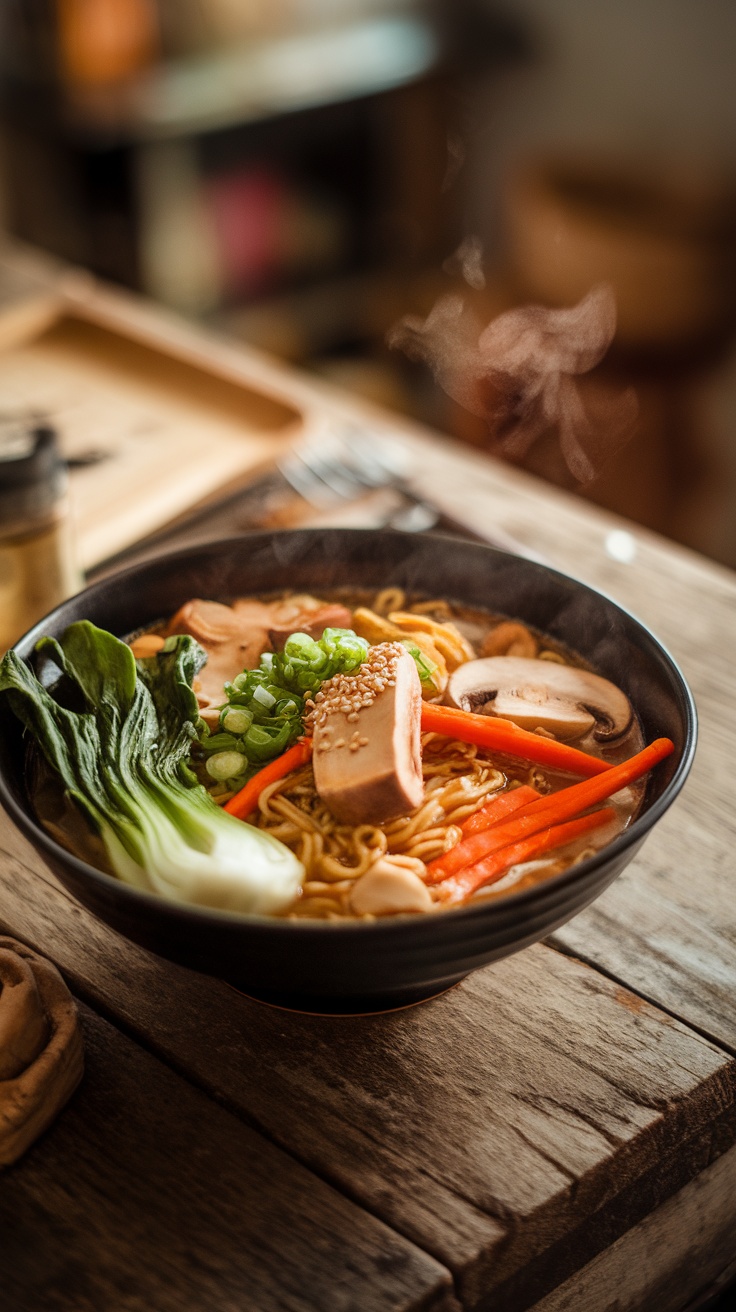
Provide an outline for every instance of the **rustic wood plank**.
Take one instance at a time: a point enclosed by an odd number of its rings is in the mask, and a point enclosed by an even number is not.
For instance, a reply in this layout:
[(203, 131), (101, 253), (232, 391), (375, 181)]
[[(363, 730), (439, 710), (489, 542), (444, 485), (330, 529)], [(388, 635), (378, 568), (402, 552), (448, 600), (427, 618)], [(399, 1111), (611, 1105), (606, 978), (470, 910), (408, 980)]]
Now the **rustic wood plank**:
[(87, 1009), (83, 1013), (88, 1073), (75, 1098), (50, 1132), (1, 1180), (0, 1217), (2, 1236), (2, 1305), (5, 1312), (99, 1312), (102, 1308), (123, 1312), (236, 1312), (248, 1307), (263, 1312), (336, 1312), (457, 1310), (449, 1275), (439, 1264), (334, 1191)]
[(161, 1056), (317, 1172), (453, 1270), (465, 1305), (482, 1305), (504, 1287), (508, 1309), (521, 1308), (553, 1287), (723, 1152), (736, 1137), (736, 1063), (685, 1027), (595, 972), (547, 948), (537, 947), (490, 968), (425, 1008), (362, 1021), (305, 1018), (259, 1006), (218, 982), (161, 962), (96, 922), (57, 888), (51, 876), (40, 877), (38, 859), (5, 821), (0, 872), (0, 920), (55, 959), (84, 997), (116, 1019)]
[(736, 1149), (732, 1149), (559, 1288), (535, 1305), (529, 1312), (638, 1312), (642, 1309), (654, 1309), (658, 1312), (678, 1312), (707, 1296), (724, 1272), (736, 1273), (736, 1187)]

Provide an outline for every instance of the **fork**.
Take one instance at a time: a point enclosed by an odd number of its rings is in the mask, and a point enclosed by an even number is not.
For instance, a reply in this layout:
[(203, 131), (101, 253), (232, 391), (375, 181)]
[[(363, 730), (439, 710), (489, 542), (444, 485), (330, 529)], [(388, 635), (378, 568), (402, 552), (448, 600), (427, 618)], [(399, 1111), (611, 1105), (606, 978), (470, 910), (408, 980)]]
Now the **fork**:
[[(379, 525), (411, 532), (425, 531), (439, 526), (442, 519), (447, 528), (450, 523), (437, 508), (420, 499), (411, 491), (406, 482), (412, 462), (405, 449), (347, 426), (342, 432), (332, 432), (326, 436), (310, 439), (293, 448), (278, 464), (279, 472), (300, 498), (315, 510), (328, 515), (344, 504), (359, 503), (368, 494), (388, 488), (397, 494), (387, 509), (384, 503), (378, 510)], [(453, 531), (467, 533), (463, 526), (452, 520)]]
[(436, 530), (487, 543), (535, 560), (540, 558), (500, 529), (481, 535), (416, 495), (408, 484), (412, 463), (410, 453), (398, 444), (348, 424), (309, 438), (296, 445), (271, 470), (253, 482), (205, 505), (149, 536), (103, 564), (103, 571), (162, 547), (170, 549), (254, 529), (292, 527), (301, 522), (311, 523), (316, 515), (325, 519), (383, 489), (394, 494), (387, 508), (385, 500), (370, 510), (369, 527), (388, 527), (411, 533)]
[(380, 527), (389, 527), (408, 532), (439, 530), (491, 544), (531, 559), (540, 560), (534, 553), (502, 530), (481, 534), (449, 516), (435, 505), (416, 495), (408, 483), (413, 463), (409, 452), (398, 444), (347, 424), (342, 429), (308, 439), (293, 448), (278, 464), (279, 472), (304, 501), (320, 512), (330, 512), (343, 503), (356, 501), (368, 492), (387, 487), (399, 493), (403, 503), (382, 517)]

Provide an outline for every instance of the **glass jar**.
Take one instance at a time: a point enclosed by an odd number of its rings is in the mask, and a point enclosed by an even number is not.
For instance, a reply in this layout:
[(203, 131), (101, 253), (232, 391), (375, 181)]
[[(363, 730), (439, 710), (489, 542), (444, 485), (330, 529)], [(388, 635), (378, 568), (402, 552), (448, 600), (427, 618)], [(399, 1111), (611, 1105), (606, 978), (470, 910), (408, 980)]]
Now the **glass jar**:
[(52, 428), (19, 419), (5, 420), (0, 419), (0, 653), (7, 649), (38, 619), (81, 587), (82, 579), (74, 559), (69, 522), (66, 467), (60, 455), (56, 434)]

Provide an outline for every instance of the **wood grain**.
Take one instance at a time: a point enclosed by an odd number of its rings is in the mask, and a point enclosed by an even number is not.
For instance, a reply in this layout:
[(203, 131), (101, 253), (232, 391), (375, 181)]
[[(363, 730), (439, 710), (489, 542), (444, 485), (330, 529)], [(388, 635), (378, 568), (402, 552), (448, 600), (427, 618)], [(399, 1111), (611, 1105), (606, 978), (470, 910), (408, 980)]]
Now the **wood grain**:
[(350, 1203), (88, 1010), (84, 1015), (88, 1074), (75, 1099), (54, 1127), (4, 1179), (0, 1197), (0, 1229), (3, 1237), (2, 1302), (4, 1312), (181, 1312), (316, 1312), (420, 1312), (452, 1312), (457, 1309), (448, 1273), (435, 1261)]
[(0, 313), (0, 385), (7, 410), (41, 415), (57, 429), (64, 457), (82, 462), (70, 478), (75, 535), (80, 563), (85, 569), (127, 546), (234, 479), (274, 461), (301, 427), (301, 415), (293, 406), (255, 387), (221, 363), (217, 350), (201, 351), (198, 360), (163, 334), (145, 333), (125, 313), (56, 303), (35, 302), (22, 314)]
[(677, 1312), (708, 1297), (724, 1273), (736, 1274), (736, 1187), (736, 1149), (732, 1149), (550, 1295), (533, 1306), (532, 1312), (631, 1312), (644, 1308), (665, 1312)]
[(161, 962), (99, 924), (44, 875), (25, 841), (4, 821), (0, 875), (0, 918), (29, 943), (42, 943), (83, 996), (172, 1065), (338, 1188), (453, 1270), (464, 1305), (482, 1305), (503, 1287), (508, 1308), (521, 1308), (558, 1283), (723, 1152), (736, 1137), (736, 1064), (701, 1037), (595, 972), (547, 948), (537, 947), (477, 974), (463, 985), (426, 1007), (369, 1020), (345, 1021), (300, 1017), (259, 1006), (216, 981)]

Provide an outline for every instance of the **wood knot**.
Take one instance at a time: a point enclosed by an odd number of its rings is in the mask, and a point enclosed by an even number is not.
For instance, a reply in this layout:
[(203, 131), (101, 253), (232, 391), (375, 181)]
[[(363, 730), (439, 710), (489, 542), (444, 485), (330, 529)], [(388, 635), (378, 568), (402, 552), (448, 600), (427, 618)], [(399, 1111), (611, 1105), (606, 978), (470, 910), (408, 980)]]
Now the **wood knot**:
[(76, 1006), (58, 971), (52, 964), (15, 940), (0, 936), (0, 1167), (14, 1163), (48, 1126), (66, 1103), (81, 1079), (83, 1071), (83, 1044)]

